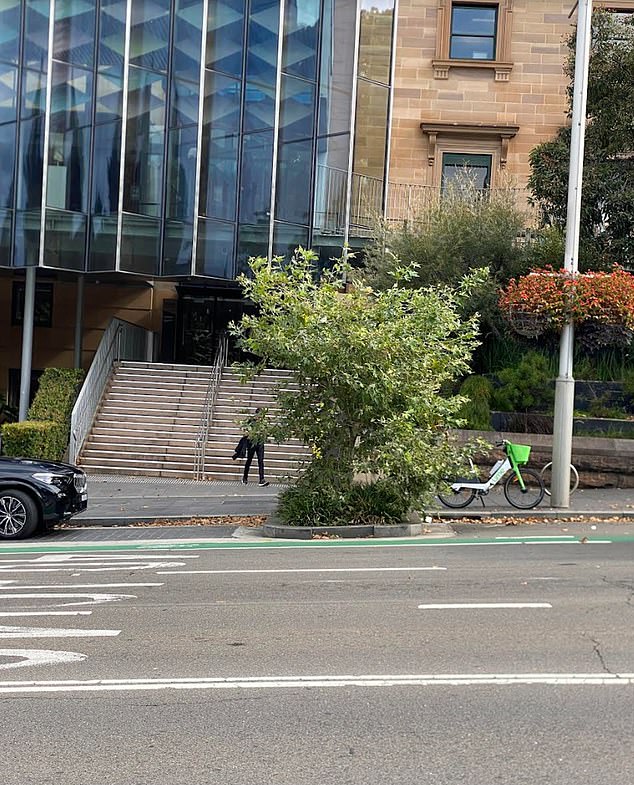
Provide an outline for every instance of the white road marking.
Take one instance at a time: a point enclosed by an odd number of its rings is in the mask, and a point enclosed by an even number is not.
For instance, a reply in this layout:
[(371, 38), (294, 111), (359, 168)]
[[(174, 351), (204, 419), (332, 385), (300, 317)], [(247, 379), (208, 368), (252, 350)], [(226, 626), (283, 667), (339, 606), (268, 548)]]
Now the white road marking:
[(50, 584), (46, 585), (42, 584), (30, 585), (0, 586), (0, 591), (5, 590), (11, 591), (49, 589), (62, 589), (64, 590), (72, 588), (116, 588), (139, 587), (162, 587), (164, 583), (155, 582), (153, 583), (116, 583), (94, 584)]
[(101, 572), (131, 570), (148, 570), (169, 568), (187, 566), (181, 562), (156, 562), (152, 563), (142, 562), (135, 562), (133, 563), (122, 563), (115, 566), (84, 566), (79, 564), (63, 567), (20, 567), (14, 566), (0, 567), (1, 573), (37, 573), (62, 572), (71, 572), (75, 573), (86, 572)]
[(311, 568), (267, 569), (259, 569), (192, 570), (164, 571), (157, 572), (157, 574), (166, 575), (221, 574), (265, 574), (288, 573), (338, 573), (357, 572), (361, 573), (374, 572), (400, 572), (423, 571), (446, 571), (447, 567), (430, 566), (432, 567), (387, 567), (365, 568)]
[(552, 608), (551, 603), (541, 602), (527, 602), (523, 603), (503, 602), (495, 603), (453, 603), (423, 604), (418, 606), (418, 609), (430, 610), (459, 609), (513, 609), (536, 608)]
[[(573, 535), (533, 535), (531, 536), (522, 536), (522, 541), (545, 540), (574, 540), (577, 538)], [(508, 539), (508, 536), (496, 536), (496, 540), (504, 539), (504, 540)]]
[(119, 601), (125, 599), (136, 599), (136, 595), (122, 594), (96, 593), (64, 593), (56, 592), (50, 593), (38, 592), (36, 593), (21, 593), (8, 595), (4, 594), (0, 594), (0, 600), (29, 599), (42, 599), (61, 598), (65, 599), (74, 598), (88, 598), (81, 602), (53, 603), (56, 605), (64, 606), (94, 604), (100, 604)]
[(78, 662), (86, 659), (86, 655), (73, 652), (45, 650), (17, 649), (0, 649), (0, 658), (18, 658), (18, 662), (0, 663), (0, 669), (10, 669), (31, 666), (39, 666), (64, 663)]
[[(65, 553), (61, 554), (51, 553), (43, 555), (28, 561), (36, 563), (65, 562), (75, 562), (84, 560), (121, 561), (134, 561), (147, 559), (152, 560), (157, 557), (152, 554), (145, 555), (140, 551), (127, 551), (133, 554), (132, 556), (124, 554), (84, 553)], [(183, 555), (179, 554), (178, 559), (196, 559), (201, 558), (197, 555)]]
[(59, 628), (46, 628), (30, 627), (8, 626), (0, 625), (0, 639), (31, 638), (54, 638), (87, 637), (115, 637), (119, 635), (122, 630), (111, 630)]
[(562, 686), (602, 686), (611, 685), (634, 686), (634, 673), (611, 674), (600, 672), (596, 673), (526, 674), (465, 674), (401, 675), (283, 676), (228, 678), (117, 679), (108, 680), (8, 681), (0, 682), (0, 694), (76, 692), (147, 691), (167, 690), (317, 688), (355, 687), (368, 688), (386, 687), (489, 686), (543, 685)]
[(0, 617), (21, 617), (26, 616), (30, 617), (37, 616), (39, 617), (44, 616), (67, 616), (88, 615), (92, 615), (92, 611), (83, 610), (81, 611), (49, 611), (45, 612), (35, 611), (1, 612), (0, 613)]

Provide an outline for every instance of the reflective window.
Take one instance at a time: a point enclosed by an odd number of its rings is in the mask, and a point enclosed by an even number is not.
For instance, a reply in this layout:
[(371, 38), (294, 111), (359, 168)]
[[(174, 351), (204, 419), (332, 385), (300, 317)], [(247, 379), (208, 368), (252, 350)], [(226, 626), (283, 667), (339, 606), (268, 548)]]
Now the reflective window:
[(490, 187), (491, 179), (492, 155), (444, 153), (442, 160), (442, 185), (445, 189), (452, 184), (460, 188), (466, 179), (478, 189), (486, 189)]
[(176, 129), (169, 132), (168, 160), (167, 169), (167, 214), (168, 218), (193, 219), (195, 206), (197, 131), (195, 126), (182, 129)]
[(48, 39), (49, 17), (50, 3), (42, 0), (26, 0), (23, 65), (45, 71), (47, 66)]
[(216, 221), (199, 219), (198, 226), (198, 234), (196, 260), (196, 274), (227, 279), (233, 279), (234, 235), (234, 226)]
[(322, 34), (319, 101), (319, 135), (350, 132), (350, 120), (352, 112), (352, 96), (356, 0), (325, 0)]
[(32, 210), (27, 212), (17, 211), (15, 214), (15, 234), (14, 265), (18, 267), (30, 266), (39, 264), (39, 246), (41, 223), (40, 210)]
[(22, 107), (20, 113), (22, 119), (44, 114), (46, 106), (46, 75), (42, 72), (26, 70), (23, 73)]
[(450, 57), (460, 59), (480, 59), (491, 60), (495, 59), (496, 46), (497, 6), (487, 6), (453, 4), (452, 11), (450, 46)]
[(249, 79), (264, 84), (275, 85), (277, 69), (277, 56), (279, 21), (279, 0), (251, 0), (251, 11), (249, 19), (247, 63), (247, 75)]
[(268, 129), (273, 127), (275, 118), (275, 87), (260, 85), (251, 82), (247, 82), (245, 88), (244, 123), (244, 132)]
[(5, 0), (0, 5), (0, 61), (11, 62), (17, 62), (18, 58), (19, 44), (19, 38), (21, 26), (21, 4), (20, 0)]
[(163, 248), (163, 275), (191, 275), (193, 243), (193, 225), (189, 223), (183, 223), (175, 221), (167, 221), (165, 225)]
[(114, 270), (116, 265), (116, 254), (118, 221), (116, 217), (92, 216), (91, 221), (90, 244), (90, 251), (88, 259), (88, 270), (93, 271), (107, 271)]
[(273, 132), (250, 134), (243, 136), (243, 148), (240, 187), (240, 220), (245, 223), (264, 223), (268, 224), (270, 215), (273, 139)]
[(14, 181), (15, 177), (14, 170), (16, 149), (17, 147), (17, 127), (16, 123), (0, 125), (0, 208), (13, 207), (14, 187)]
[(53, 62), (51, 105), (51, 129), (57, 131), (61, 129), (70, 129), (91, 123), (92, 72), (68, 66), (64, 64)]
[(378, 3), (374, 0), (362, 0), (362, 6), (360, 24), (359, 75), (384, 84), (390, 84), (392, 37), (394, 10), (394, 0)]
[(317, 52), (319, 33), (320, 0), (303, 0), (297, 3), (287, 2), (285, 8), (285, 16), (283, 50), (283, 70), (288, 73), (314, 80), (316, 75)]
[(122, 77), (109, 73), (99, 73), (97, 77), (97, 92), (95, 112), (95, 123), (109, 122), (120, 118), (122, 109)]
[(248, 263), (250, 257), (267, 256), (268, 252), (269, 230), (268, 223), (261, 225), (242, 225), (239, 227), (236, 271), (236, 275), (243, 273), (250, 275), (251, 273)]
[(282, 256), (290, 259), (299, 246), (306, 248), (309, 241), (307, 228), (299, 226), (295, 226), (278, 223), (276, 220), (274, 231), (273, 256)]
[(387, 135), (388, 99), (389, 93), (388, 88), (368, 82), (364, 80), (359, 80), (357, 98), (356, 130), (355, 134), (354, 165), (353, 169), (355, 174), (380, 179), (384, 177)]
[(315, 183), (314, 206), (314, 226), (326, 232), (343, 233), (345, 223), (350, 135), (346, 134), (337, 136), (319, 139), (317, 145), (317, 161)]
[(86, 235), (86, 216), (47, 209), (45, 223), (45, 246), (44, 262), (46, 266), (62, 269), (83, 270), (85, 265)]
[(206, 72), (205, 84), (204, 124), (214, 129), (221, 129), (233, 132), (238, 132), (240, 127), (240, 101), (241, 85), (240, 81), (212, 72)]
[(280, 113), (280, 138), (285, 141), (308, 138), (313, 135), (315, 108), (315, 90), (312, 84), (303, 80), (292, 77), (282, 76), (282, 91)]
[(32, 210), (41, 208), (42, 194), (43, 154), (44, 132), (44, 119), (42, 115), (31, 120), (22, 122), (20, 129), (18, 169), (18, 184), (17, 203), (18, 209)]
[(157, 71), (166, 71), (168, 62), (170, 23), (170, 0), (130, 0), (132, 4), (131, 31), (130, 36), (130, 62), (135, 65), (142, 66)]
[(177, 0), (174, 23), (174, 44), (172, 52), (172, 73), (176, 76), (198, 83), (200, 78), (200, 69), (202, 34), (202, 17), (203, 5), (201, 0)]
[(289, 222), (306, 225), (309, 223), (311, 194), (310, 190), (313, 149), (312, 139), (304, 141), (279, 145), (275, 218)]
[(95, 3), (87, 0), (66, 0), (62, 3), (57, 2), (55, 6), (55, 17), (53, 57), (59, 60), (77, 65), (92, 66), (94, 57), (95, 21)]
[(18, 73), (17, 68), (8, 65), (0, 64), (0, 123), (11, 122), (15, 121), (16, 117), (17, 101), (17, 85)]
[(158, 266), (160, 246), (160, 222), (152, 218), (123, 214), (120, 269), (124, 271), (153, 276), (159, 274)]
[(0, 210), (0, 266), (6, 267), (11, 265), (12, 261), (12, 250), (13, 252), (11, 237), (13, 214), (11, 210)]
[(157, 74), (139, 69), (131, 68), (129, 78), (128, 107), (125, 159), (125, 179), (123, 209), (129, 212), (153, 216), (160, 215), (163, 169), (164, 123), (165, 109), (165, 79)]
[(123, 61), (125, 38), (126, 0), (101, 0), (100, 5), (98, 62), (100, 71), (108, 71), (109, 73), (122, 75), (123, 69)]
[(118, 122), (95, 127), (94, 143), (93, 174), (91, 208), (91, 212), (97, 215), (115, 214), (117, 210), (119, 194), (121, 124)]
[(199, 90), (198, 85), (185, 81), (174, 79), (171, 86), (171, 104), (170, 127), (184, 126), (198, 123), (198, 115), (199, 111), (198, 100)]
[(205, 126), (203, 139), (200, 202), (200, 211), (202, 215), (228, 220), (235, 220), (236, 210), (237, 182), (239, 137), (211, 131)]
[(243, 58), (244, 14), (245, 0), (216, 0), (209, 5), (207, 44), (207, 67), (232, 75), (241, 76), (243, 68)]

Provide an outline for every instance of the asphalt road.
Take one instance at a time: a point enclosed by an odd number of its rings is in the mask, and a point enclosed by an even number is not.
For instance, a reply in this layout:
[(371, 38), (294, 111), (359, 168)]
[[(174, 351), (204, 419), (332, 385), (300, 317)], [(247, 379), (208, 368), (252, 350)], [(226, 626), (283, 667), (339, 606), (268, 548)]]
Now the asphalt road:
[(581, 784), (630, 785), (634, 780), (631, 740), (634, 712), (634, 540), (602, 542), (516, 539), (414, 544), (328, 543), (286, 546), (228, 542), (116, 545), (0, 547), (0, 756), (2, 785), (447, 785)]

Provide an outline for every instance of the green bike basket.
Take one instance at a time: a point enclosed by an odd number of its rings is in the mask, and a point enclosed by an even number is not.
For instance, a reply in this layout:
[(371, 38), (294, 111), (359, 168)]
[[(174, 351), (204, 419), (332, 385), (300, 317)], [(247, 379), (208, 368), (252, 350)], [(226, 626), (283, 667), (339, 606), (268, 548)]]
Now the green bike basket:
[(532, 446), (509, 443), (507, 447), (509, 456), (519, 465), (528, 463), (531, 449)]

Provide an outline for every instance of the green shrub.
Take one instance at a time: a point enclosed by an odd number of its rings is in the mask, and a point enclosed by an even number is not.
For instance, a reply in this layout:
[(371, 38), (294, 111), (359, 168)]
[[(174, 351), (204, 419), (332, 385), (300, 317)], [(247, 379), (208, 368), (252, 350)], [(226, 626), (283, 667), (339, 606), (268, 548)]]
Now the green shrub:
[(516, 366), (502, 370), (498, 373), (499, 387), (493, 389), (493, 407), (498, 410), (505, 411), (540, 411), (547, 410), (551, 407), (554, 397), (554, 390), (549, 362), (543, 355), (537, 352), (528, 352)]
[(4, 453), (9, 456), (38, 459), (60, 460), (64, 453), (67, 445), (67, 429), (63, 424), (52, 421), (28, 421), (5, 424), (2, 428), (2, 444)]
[(490, 430), (491, 409), (490, 404), (493, 393), (493, 385), (487, 378), (482, 376), (473, 375), (465, 379), (460, 388), (460, 395), (468, 399), (462, 408), (461, 415), (466, 422), (466, 427), (475, 430)]
[(70, 423), (70, 418), (75, 401), (84, 377), (83, 370), (73, 369), (47, 368), (40, 377), (39, 386), (27, 416), (28, 420), (46, 420)]

